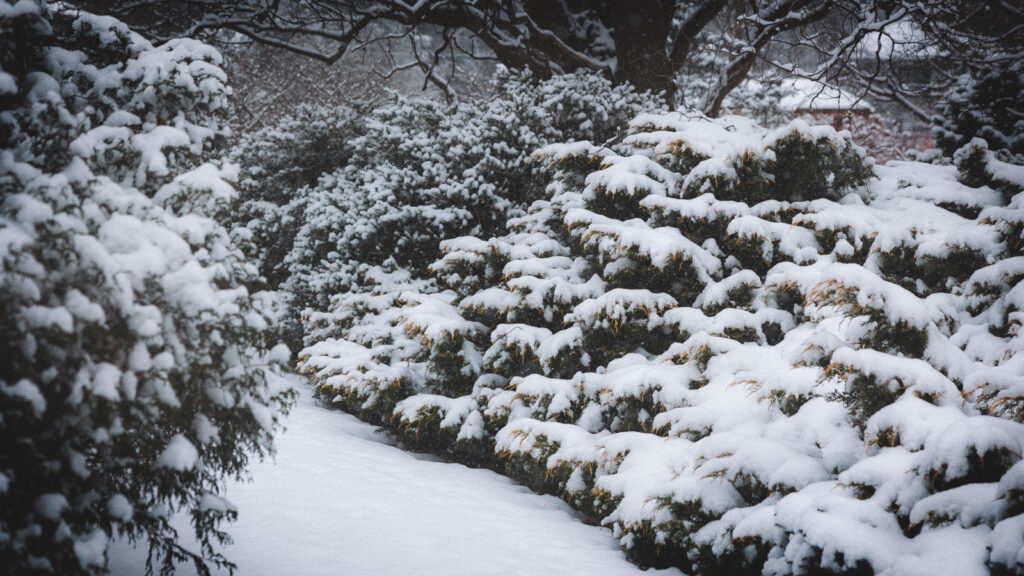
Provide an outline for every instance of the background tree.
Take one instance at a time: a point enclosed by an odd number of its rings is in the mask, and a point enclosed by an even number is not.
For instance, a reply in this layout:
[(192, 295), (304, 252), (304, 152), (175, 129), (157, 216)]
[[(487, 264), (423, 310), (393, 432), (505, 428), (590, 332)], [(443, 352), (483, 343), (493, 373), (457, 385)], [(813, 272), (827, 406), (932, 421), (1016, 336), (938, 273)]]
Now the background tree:
[(888, 98), (917, 109), (917, 98), (937, 95), (925, 88), (936, 84), (930, 77), (920, 75), (921, 61), (941, 63), (927, 70), (952, 82), (959, 69), (984, 67), (986, 62), (1019, 58), (1021, 45), (1020, 10), (1010, 3), (882, 0), (777, 0), (754, 2), (719, 0), (637, 0), (629, 2), (590, 0), (543, 1), (537, 0), (472, 0), (408, 2), (401, 0), (262, 0), (216, 1), (199, 4), (177, 0), (144, 0), (101, 4), (156, 37), (185, 32), (209, 37), (222, 32), (331, 63), (340, 60), (353, 47), (380, 44), (408, 43), (412, 59), (392, 68), (417, 68), (432, 82), (446, 91), (457, 69), (456, 58), (494, 59), (513, 69), (528, 69), (540, 77), (584, 68), (604, 75), (616, 82), (663, 93), (669, 104), (676, 104), (675, 76), (685, 67), (698, 46), (710, 45), (727, 57), (717, 79), (698, 102), (686, 103), (717, 115), (727, 94), (752, 74), (772, 70), (822, 80), (848, 79), (876, 98)]
[(300, 106), (311, 104), (326, 107), (365, 106), (372, 103), (383, 103), (392, 92), (423, 95), (429, 98), (454, 100), (455, 95), (485, 95), (491, 92), (490, 80), (495, 68), (495, 62), (456, 58), (457, 76), (446, 91), (424, 79), (409, 42), (386, 45), (371, 42), (351, 49), (338, 62), (327, 63), (268, 45), (254, 43), (242, 37), (237, 41), (220, 43), (219, 47), (224, 57), (224, 68), (232, 82), (234, 112), (233, 125), (244, 134), (274, 125), (283, 118), (297, 113)]
[(701, 46), (723, 54), (726, 63), (700, 100), (685, 102), (715, 116), (727, 95), (750, 75), (771, 71), (858, 86), (873, 98), (891, 100), (909, 108), (922, 120), (928, 120), (927, 108), (966, 72), (990, 70), (996, 63), (1020, 60), (1022, 46), (1021, 9), (1012, 3), (998, 1), (818, 0), (777, 0), (748, 2), (724, 0), (639, 0), (628, 2), (597, 0), (542, 1), (538, 0), (474, 0), (407, 2), (400, 0), (262, 0), (220, 1), (198, 4), (179, 0), (94, 1), (157, 37), (185, 32), (210, 37), (222, 32), (331, 63), (341, 60), (354, 47), (401, 44), (410, 46), (409, 57), (392, 63), (392, 70), (415, 68), (445, 92), (456, 75), (458, 59), (493, 59), (515, 69), (528, 69), (540, 77), (582, 68), (603, 74), (616, 82), (627, 82), (639, 89), (662, 92), (669, 104), (677, 104), (675, 78)]

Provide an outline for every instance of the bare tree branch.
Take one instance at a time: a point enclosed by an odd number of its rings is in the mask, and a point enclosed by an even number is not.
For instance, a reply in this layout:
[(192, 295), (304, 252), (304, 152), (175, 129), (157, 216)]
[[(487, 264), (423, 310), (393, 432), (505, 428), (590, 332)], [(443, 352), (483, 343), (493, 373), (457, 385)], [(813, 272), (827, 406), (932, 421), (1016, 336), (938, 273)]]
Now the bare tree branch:
[[(702, 103), (704, 111), (712, 116), (720, 110), (726, 96), (757, 70), (772, 69), (801, 77), (859, 87), (860, 93), (901, 103), (920, 117), (927, 114), (920, 101), (934, 95), (920, 86), (939, 78), (933, 85), (947, 86), (949, 79), (965, 72), (990, 69), (1024, 59), (1024, 7), (1008, 0), (418, 0), (81, 0), (85, 6), (117, 15), (155, 39), (184, 33), (211, 38), (224, 37), (224, 32), (330, 64), (354, 48), (400, 40), (420, 31), (441, 37), (441, 48), (418, 47), (410, 67), (425, 73), (424, 82), (434, 84), (450, 95), (452, 66), (442, 73), (442, 61), (464, 56), (473, 59), (494, 59), (513, 69), (528, 69), (541, 77), (582, 68), (662, 94), (673, 104), (676, 77), (691, 59), (695, 47), (711, 35), (722, 38), (733, 56)], [(919, 38), (904, 35), (911, 28)], [(880, 43), (867, 51), (865, 43)], [(382, 33), (379, 23), (391, 27)], [(448, 32), (461, 31), (463, 38)]]

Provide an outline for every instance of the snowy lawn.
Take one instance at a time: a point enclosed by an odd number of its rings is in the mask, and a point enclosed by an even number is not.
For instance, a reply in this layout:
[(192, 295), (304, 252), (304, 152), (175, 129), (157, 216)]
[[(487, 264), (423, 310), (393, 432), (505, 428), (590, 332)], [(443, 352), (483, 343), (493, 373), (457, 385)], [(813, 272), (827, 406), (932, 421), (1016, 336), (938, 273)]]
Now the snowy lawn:
[[(493, 472), (425, 459), (386, 444), (386, 438), (352, 416), (315, 406), (307, 387), (297, 383), (301, 395), (277, 441), (277, 459), (253, 465), (253, 483), (231, 484), (226, 495), (239, 509), (239, 520), (228, 528), (236, 543), (225, 552), (238, 566), (240, 576), (296, 574), (313, 575), (516, 574), (588, 574), (601, 575), (634, 574), (642, 571), (626, 561), (610, 531), (583, 524), (567, 504), (551, 496), (540, 496)], [(122, 541), (111, 550), (111, 573), (115, 576), (134, 576), (143, 572), (145, 545), (134, 549)], [(192, 533), (184, 516), (176, 524), (183, 535)], [(186, 566), (180, 574), (195, 574), (194, 567)]]

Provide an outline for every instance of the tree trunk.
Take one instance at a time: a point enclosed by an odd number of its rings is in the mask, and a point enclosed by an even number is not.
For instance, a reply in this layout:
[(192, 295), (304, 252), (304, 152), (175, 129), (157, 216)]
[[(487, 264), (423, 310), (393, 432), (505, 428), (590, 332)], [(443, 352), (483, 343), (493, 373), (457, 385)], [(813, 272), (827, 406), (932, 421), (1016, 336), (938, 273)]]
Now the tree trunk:
[(615, 81), (628, 82), (641, 91), (648, 90), (662, 93), (667, 104), (673, 108), (675, 103), (675, 87), (672, 67), (666, 47), (668, 32), (669, 16), (665, 12), (666, 8), (660, 0), (613, 0), (608, 9), (608, 24), (613, 27), (613, 37), (616, 53)]

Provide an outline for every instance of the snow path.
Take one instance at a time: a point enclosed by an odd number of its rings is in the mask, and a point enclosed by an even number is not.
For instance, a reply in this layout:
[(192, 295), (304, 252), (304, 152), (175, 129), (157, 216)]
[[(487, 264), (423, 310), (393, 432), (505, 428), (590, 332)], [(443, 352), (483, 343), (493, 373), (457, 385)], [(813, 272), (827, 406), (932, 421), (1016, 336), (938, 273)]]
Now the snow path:
[[(269, 460), (252, 466), (253, 482), (230, 485), (226, 495), (239, 509), (239, 520), (228, 528), (236, 543), (225, 552), (239, 567), (239, 575), (421, 575), (450, 574), (485, 575), (613, 575), (642, 573), (627, 561), (608, 530), (583, 524), (567, 504), (551, 496), (540, 496), (494, 472), (430, 460), (388, 445), (376, 429), (347, 414), (315, 406), (306, 386), (299, 383), (300, 397), (287, 422), (287, 430), (278, 437), (276, 462)], [(111, 550), (111, 575), (132, 576), (142, 573), (146, 550), (119, 541)], [(185, 517), (175, 524), (181, 534), (191, 534)], [(181, 574), (195, 574), (193, 566), (182, 567)]]

